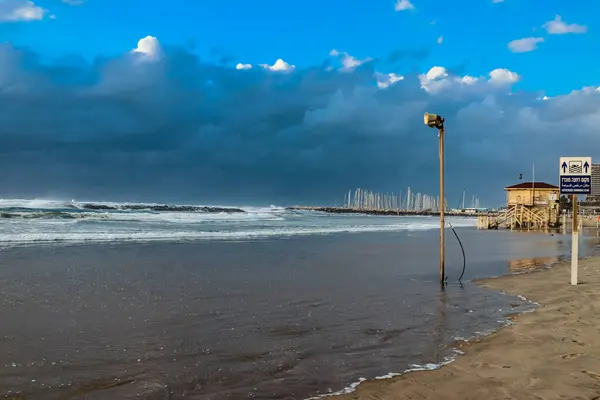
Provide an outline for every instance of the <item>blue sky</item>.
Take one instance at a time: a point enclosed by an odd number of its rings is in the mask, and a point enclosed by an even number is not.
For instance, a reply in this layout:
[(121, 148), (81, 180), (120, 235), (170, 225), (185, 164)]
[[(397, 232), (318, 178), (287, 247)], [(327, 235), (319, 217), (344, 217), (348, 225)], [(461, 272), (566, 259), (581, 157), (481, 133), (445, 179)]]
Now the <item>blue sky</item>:
[[(133, 0), (87, 0), (83, 5), (71, 6), (58, 0), (39, 0), (34, 3), (56, 18), (22, 24), (3, 31), (2, 38), (21, 46), (28, 46), (45, 55), (55, 57), (67, 54), (80, 54), (90, 58), (100, 55), (114, 56), (130, 49), (132, 43), (147, 35), (158, 37), (163, 44), (193, 47), (195, 52), (204, 57), (210, 57), (212, 47), (235, 56), (240, 62), (256, 64), (273, 62), (280, 57), (298, 66), (306, 66), (321, 62), (330, 49), (340, 49), (360, 58), (386, 56), (395, 49), (427, 49), (431, 56), (416, 65), (405, 66), (425, 69), (433, 65), (463, 66), (469, 74), (476, 75), (500, 67), (515, 70), (527, 78), (519, 83), (519, 88), (526, 90), (545, 90), (552, 94), (563, 93), (585, 85), (598, 85), (600, 79), (589, 66), (591, 50), (600, 38), (592, 28), (584, 34), (549, 35), (542, 26), (559, 14), (567, 24), (592, 25), (600, 5), (590, 2), (584, 7), (574, 7), (572, 2), (557, 0), (507, 0), (495, 3), (490, 0), (462, 0), (459, 7), (453, 2), (434, 0), (413, 0), (414, 9), (395, 11), (395, 0), (355, 0), (351, 2), (339, 0), (309, 0), (294, 3), (271, 0), (244, 1), (240, 0), (172, 0), (168, 2)], [(543, 38), (536, 51), (525, 53), (513, 53), (506, 47), (510, 41), (529, 37)], [(441, 35), (444, 39), (441, 46), (435, 42)]]
[(450, 197), (460, 198), (463, 188), (494, 204), (503, 201), (502, 188), (536, 165), (536, 178), (556, 182), (555, 157), (593, 154), (600, 142), (592, 132), (600, 121), (600, 79), (596, 73), (594, 47), (599, 39), (594, 20), (600, 3), (575, 8), (572, 2), (553, 0), (466, 0), (459, 3), (435, 0), (273, 1), (172, 0), (165, 2), (130, 0), (0, 0), (0, 107), (6, 111), (0, 118), (0, 139), (5, 143), (0, 168), (11, 173), (0, 176), (0, 196), (106, 197), (127, 200), (204, 200), (236, 202), (238, 196), (260, 202), (330, 202), (340, 200), (350, 187), (396, 192), (411, 185), (416, 192), (437, 192), (437, 164), (434, 135), (421, 125), (423, 111), (436, 111), (448, 119), (448, 177)]

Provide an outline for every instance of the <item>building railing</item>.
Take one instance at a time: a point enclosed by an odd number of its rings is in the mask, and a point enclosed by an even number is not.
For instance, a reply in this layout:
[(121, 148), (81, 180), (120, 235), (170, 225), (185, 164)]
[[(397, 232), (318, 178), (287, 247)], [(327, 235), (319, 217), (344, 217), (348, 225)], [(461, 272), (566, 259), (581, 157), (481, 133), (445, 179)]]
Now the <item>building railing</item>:
[(510, 200), (508, 201), (508, 205), (526, 205), (530, 206), (535, 205), (541, 205), (545, 206), (549, 204), (550, 202), (549, 197), (543, 196), (538, 196), (534, 197), (533, 201), (529, 198), (524, 199)]

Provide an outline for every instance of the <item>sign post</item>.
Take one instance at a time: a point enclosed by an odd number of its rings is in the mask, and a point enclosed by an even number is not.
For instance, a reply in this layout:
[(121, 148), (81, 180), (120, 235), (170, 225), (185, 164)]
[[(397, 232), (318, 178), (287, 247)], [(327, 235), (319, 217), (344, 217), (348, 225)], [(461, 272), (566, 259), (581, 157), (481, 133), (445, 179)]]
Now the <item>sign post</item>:
[(572, 221), (572, 240), (571, 263), (571, 285), (578, 285), (578, 253), (579, 241), (578, 235), (579, 231), (578, 210), (578, 202), (577, 195), (572, 195), (572, 214), (573, 212)]
[(561, 157), (559, 161), (560, 191), (561, 195), (570, 195), (572, 202), (572, 240), (571, 263), (571, 285), (578, 285), (578, 256), (579, 240), (578, 201), (577, 196), (580, 194), (591, 194), (591, 179), (592, 161), (591, 157)]

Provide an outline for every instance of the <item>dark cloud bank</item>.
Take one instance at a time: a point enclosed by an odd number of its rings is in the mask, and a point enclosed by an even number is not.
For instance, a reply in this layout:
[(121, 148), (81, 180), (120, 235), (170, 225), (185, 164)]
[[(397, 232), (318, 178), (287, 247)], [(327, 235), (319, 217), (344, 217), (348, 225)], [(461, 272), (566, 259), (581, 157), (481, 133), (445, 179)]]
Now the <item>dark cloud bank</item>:
[(599, 93), (593, 87), (545, 101), (535, 93), (517, 93), (511, 86), (518, 79), (513, 75), (484, 76), (475, 81), (457, 76), (431, 73), (429, 78), (413, 74), (383, 89), (376, 84), (390, 77), (377, 74), (393, 71), (394, 60), (370, 61), (353, 68), (333, 68), (332, 59), (322, 65), (279, 72), (258, 66), (249, 69), (204, 62), (182, 48), (168, 48), (154, 43), (146, 53), (131, 52), (116, 58), (97, 59), (91, 64), (77, 57), (64, 58), (52, 64), (42, 63), (32, 51), (13, 48), (10, 44), (0, 45), (0, 196), (5, 197), (43, 197), (130, 201), (154, 201), (239, 203), (339, 203), (349, 188), (360, 187), (384, 191), (404, 191), (409, 184), (415, 191), (438, 193), (437, 133), (423, 125), (422, 115), (424, 111), (437, 112), (447, 117), (447, 179), (449, 203), (456, 204), (463, 189), (476, 193), (484, 204), (495, 205), (503, 200), (502, 186), (514, 183), (519, 172), (530, 175), (532, 161), (536, 163), (536, 179), (557, 182), (557, 156), (578, 154), (595, 156), (598, 151)]

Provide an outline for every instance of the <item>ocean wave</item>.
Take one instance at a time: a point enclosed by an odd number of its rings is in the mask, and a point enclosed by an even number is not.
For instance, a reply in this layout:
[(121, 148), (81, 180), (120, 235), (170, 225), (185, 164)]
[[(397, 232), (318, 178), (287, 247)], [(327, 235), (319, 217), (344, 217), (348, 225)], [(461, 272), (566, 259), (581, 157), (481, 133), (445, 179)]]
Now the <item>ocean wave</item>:
[[(344, 233), (404, 231), (438, 229), (439, 225), (437, 218), (429, 217), (394, 217), (343, 215), (329, 214), (307, 210), (291, 210), (281, 207), (244, 207), (196, 206), (106, 203), (94, 202), (68, 202), (32, 200), (11, 200), (1, 199), (0, 204), (0, 243), (5, 245), (64, 242), (141, 241), (239, 240), (248, 240), (275, 237)], [(455, 227), (474, 226), (475, 220), (459, 219), (451, 221)]]
[(0, 209), (20, 208), (27, 209), (57, 209), (72, 208), (76, 208), (75, 203), (56, 200), (32, 199), (0, 199)]
[(243, 213), (248, 212), (241, 208), (233, 207), (199, 205), (187, 205), (144, 203), (127, 203), (105, 202), (85, 202), (49, 200), (44, 200), (34, 199), (30, 200), (22, 199), (0, 199), (0, 210), (10, 211), (21, 210), (78, 210), (101, 211), (143, 211), (166, 212), (184, 212), (207, 213)]
[(168, 230), (146, 231), (81, 231), (27, 232), (5, 234), (0, 232), (0, 243), (8, 244), (13, 243), (68, 242), (98, 242), (121, 241), (135, 241), (139, 242), (152, 241), (169, 241), (173, 240), (182, 241), (207, 240), (237, 240), (260, 239), (274, 237), (285, 237), (311, 235), (323, 235), (341, 233), (386, 232), (427, 230), (437, 228), (437, 224), (409, 223), (389, 225), (379, 225), (345, 226), (339, 225), (327, 227), (307, 227), (271, 228), (251, 230), (227, 231), (180, 231)]
[(232, 207), (205, 205), (181, 205), (137, 203), (91, 202), (70, 202), (45, 200), (0, 199), (0, 219), (47, 220), (101, 220), (156, 223), (192, 224), (210, 222), (226, 223), (231, 222), (282, 220), (286, 217), (293, 218), (299, 214), (274, 205), (267, 207)]
[(78, 208), (83, 210), (106, 211), (143, 211), (166, 212), (183, 212), (206, 213), (245, 213), (244, 209), (237, 208), (206, 206), (171, 205), (165, 204), (162, 205), (158, 204), (153, 205), (147, 204), (126, 204), (112, 205), (97, 203), (84, 203), (76, 205)]
[(171, 212), (154, 212), (148, 211), (123, 213), (109, 212), (79, 212), (57, 211), (38, 211), (34, 212), (22, 211), (0, 211), (0, 219), (44, 220), (101, 220), (154, 223), (154, 222), (190, 224), (208, 222), (231, 222), (261, 220), (263, 221), (272, 220), (283, 220), (282, 214), (260, 213), (233, 213), (221, 212), (217, 213)]
[(56, 211), (50, 211), (46, 212), (0, 212), (0, 218), (7, 219), (65, 219), (69, 220), (86, 219), (108, 219), (110, 215), (106, 214), (76, 213)]

